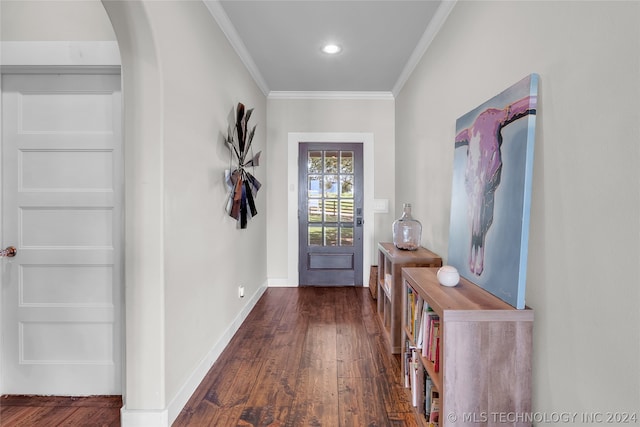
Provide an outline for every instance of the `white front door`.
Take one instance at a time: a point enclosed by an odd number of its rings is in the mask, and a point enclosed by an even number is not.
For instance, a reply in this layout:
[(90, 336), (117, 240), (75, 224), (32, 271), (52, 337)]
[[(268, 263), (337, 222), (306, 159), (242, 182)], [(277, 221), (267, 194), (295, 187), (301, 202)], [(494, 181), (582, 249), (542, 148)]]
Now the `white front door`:
[(2, 245), (17, 247), (15, 258), (3, 258), (1, 268), (1, 327), (0, 394), (88, 395), (121, 394), (122, 368), (122, 193), (123, 189), (120, 75), (59, 75), (6, 75), (2, 75)]

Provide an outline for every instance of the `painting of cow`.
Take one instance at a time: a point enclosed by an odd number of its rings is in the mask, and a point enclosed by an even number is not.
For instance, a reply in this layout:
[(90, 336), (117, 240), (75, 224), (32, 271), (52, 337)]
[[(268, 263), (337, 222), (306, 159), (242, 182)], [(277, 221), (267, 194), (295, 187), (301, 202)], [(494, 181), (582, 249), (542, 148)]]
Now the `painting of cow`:
[(535, 120), (537, 109), (538, 75), (532, 74), (458, 119), (456, 124), (449, 249), (448, 263), (456, 267), (462, 276), (475, 283), (517, 308), (524, 308), (524, 302), (534, 146)]

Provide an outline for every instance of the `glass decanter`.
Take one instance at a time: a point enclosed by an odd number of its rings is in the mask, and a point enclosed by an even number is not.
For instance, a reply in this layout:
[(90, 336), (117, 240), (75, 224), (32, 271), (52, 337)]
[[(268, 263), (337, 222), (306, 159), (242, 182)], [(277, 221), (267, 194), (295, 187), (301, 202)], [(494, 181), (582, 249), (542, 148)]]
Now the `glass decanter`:
[(409, 250), (416, 250), (420, 247), (422, 226), (420, 222), (414, 219), (411, 214), (411, 204), (406, 202), (403, 206), (403, 215), (393, 223), (393, 243), (398, 249)]

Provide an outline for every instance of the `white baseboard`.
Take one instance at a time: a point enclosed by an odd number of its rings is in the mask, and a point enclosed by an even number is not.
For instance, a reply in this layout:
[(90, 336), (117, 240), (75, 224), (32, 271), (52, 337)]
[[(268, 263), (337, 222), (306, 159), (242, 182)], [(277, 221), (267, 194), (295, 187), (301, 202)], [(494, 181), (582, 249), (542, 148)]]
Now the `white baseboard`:
[(168, 418), (168, 412), (166, 409), (162, 410), (128, 410), (125, 405), (121, 410), (121, 425), (124, 427), (161, 427), (170, 426)]
[[(295, 284), (291, 284), (290, 280), (284, 279), (268, 279), (268, 287), (297, 287), (299, 286)], [(364, 287), (369, 287), (368, 277), (367, 276), (367, 281), (364, 281), (363, 284)]]
[[(201, 361), (177, 394), (169, 404), (167, 409), (168, 415), (167, 420), (169, 424), (152, 424), (159, 427), (169, 426), (173, 423), (204, 378), (212, 366), (222, 353), (234, 335), (238, 330), (267, 288), (266, 282), (254, 293), (245, 306), (231, 323), (218, 341)], [(130, 425), (122, 423), (122, 427), (137, 427), (138, 423)], [(153, 425), (147, 424), (151, 427)]]
[(291, 284), (291, 282), (287, 279), (268, 279), (268, 287), (297, 287), (297, 285), (295, 284)]

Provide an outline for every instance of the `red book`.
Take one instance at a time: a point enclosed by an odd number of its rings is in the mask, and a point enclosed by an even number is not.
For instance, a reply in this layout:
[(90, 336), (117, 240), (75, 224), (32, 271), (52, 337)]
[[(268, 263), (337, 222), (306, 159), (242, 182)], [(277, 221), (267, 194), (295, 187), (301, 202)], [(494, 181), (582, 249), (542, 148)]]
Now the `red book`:
[(436, 339), (435, 357), (434, 368), (435, 372), (439, 372), (439, 364), (440, 360), (439, 356), (440, 348), (440, 338), (439, 335)]

